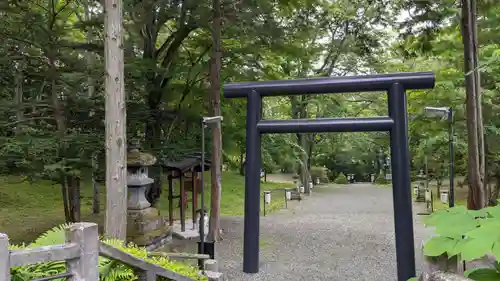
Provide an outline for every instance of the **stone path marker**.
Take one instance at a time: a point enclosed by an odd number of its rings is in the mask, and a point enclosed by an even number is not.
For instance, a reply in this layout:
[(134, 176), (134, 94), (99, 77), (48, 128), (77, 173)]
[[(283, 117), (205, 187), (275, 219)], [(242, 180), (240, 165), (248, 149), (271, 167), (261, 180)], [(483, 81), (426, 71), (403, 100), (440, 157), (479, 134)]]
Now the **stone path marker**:
[[(392, 189), (375, 186), (371, 184), (352, 184), (348, 186), (326, 186), (315, 188), (315, 193), (301, 202), (290, 203), (289, 208), (261, 218), (261, 245), (260, 272), (253, 275), (246, 275), (242, 270), (243, 217), (222, 218), (222, 226), (226, 237), (217, 248), (220, 271), (225, 273), (228, 280), (237, 281), (272, 280), (277, 281), (300, 280), (343, 280), (358, 281), (374, 280), (393, 281), (397, 280), (392, 195)], [(417, 271), (421, 268), (420, 245), (427, 232), (416, 214), (419, 210), (414, 209), (414, 221)]]

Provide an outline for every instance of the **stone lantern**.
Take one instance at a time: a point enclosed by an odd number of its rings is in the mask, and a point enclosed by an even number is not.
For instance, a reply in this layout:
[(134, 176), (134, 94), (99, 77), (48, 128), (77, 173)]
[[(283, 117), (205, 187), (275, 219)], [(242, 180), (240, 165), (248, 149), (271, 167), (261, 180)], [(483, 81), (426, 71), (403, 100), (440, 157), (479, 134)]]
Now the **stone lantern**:
[(417, 176), (418, 183), (415, 187), (414, 185), (414, 198), (415, 202), (425, 202), (425, 196), (426, 188), (425, 183), (426, 177), (422, 170)]
[(129, 149), (127, 157), (127, 176), (128, 198), (127, 211), (128, 215), (127, 226), (127, 240), (135, 243), (141, 246), (146, 246), (151, 249), (161, 245), (169, 238), (171, 233), (170, 228), (156, 208), (152, 207), (150, 202), (146, 198), (146, 191), (149, 185), (153, 184), (154, 180), (148, 176), (148, 168), (156, 163), (156, 159), (153, 155), (139, 151), (139, 143), (133, 139), (129, 145)]
[(128, 210), (141, 210), (150, 207), (151, 205), (145, 197), (147, 187), (155, 181), (152, 178), (148, 177), (148, 167), (156, 163), (156, 158), (151, 154), (140, 152), (137, 145), (133, 146), (132, 146), (127, 155), (127, 183), (129, 196), (128, 197)]

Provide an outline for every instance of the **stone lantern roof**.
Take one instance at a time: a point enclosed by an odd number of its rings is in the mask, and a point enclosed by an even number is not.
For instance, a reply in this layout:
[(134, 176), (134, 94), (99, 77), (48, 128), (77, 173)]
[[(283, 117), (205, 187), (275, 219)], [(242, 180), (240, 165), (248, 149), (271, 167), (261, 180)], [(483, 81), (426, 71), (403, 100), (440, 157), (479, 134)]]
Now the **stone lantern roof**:
[(144, 152), (139, 151), (139, 141), (134, 139), (130, 141), (129, 148), (127, 156), (127, 166), (130, 167), (146, 167), (151, 166), (155, 164), (157, 160), (156, 159), (152, 154)]

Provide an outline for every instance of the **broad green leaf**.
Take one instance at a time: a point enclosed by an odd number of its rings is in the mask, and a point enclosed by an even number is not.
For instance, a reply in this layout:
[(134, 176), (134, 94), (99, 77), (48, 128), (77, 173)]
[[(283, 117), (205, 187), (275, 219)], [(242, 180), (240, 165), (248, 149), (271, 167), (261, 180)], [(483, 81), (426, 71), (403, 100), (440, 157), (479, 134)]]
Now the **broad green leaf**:
[(428, 226), (437, 226), (447, 224), (454, 224), (459, 221), (461, 222), (464, 220), (469, 220), (473, 218), (465, 212), (460, 212), (458, 208), (456, 209), (452, 209), (448, 210), (444, 210), (438, 211), (434, 213), (430, 216), (424, 219), (424, 223)]
[(483, 239), (487, 239), (491, 241), (494, 241), (500, 238), (500, 222), (499, 220), (495, 220), (489, 219), (491, 220), (485, 220), (481, 222), (481, 226), (470, 231), (466, 233), (467, 236), (472, 238)]
[(500, 260), (500, 241), (497, 240), (493, 246), (491, 251), (493, 255), (494, 255), (497, 260)]
[(500, 272), (493, 268), (477, 268), (479, 269), (475, 269), (465, 272), (465, 276), (473, 280), (480, 281), (496, 281), (500, 280)]
[(494, 241), (487, 238), (483, 238), (479, 239), (475, 238), (468, 238), (461, 247), (461, 255), (462, 259), (466, 261), (470, 261), (482, 257), (491, 251)]
[(437, 236), (438, 237), (434, 237), (427, 242), (424, 246), (424, 255), (429, 256), (439, 256), (449, 251), (453, 250), (458, 241), (447, 237)]
[(451, 257), (452, 257), (461, 253), (464, 245), (467, 243), (467, 239), (460, 239), (456, 244), (454, 248), (450, 251), (448, 251), (448, 256)]
[(488, 207), (487, 210), (490, 215), (495, 218), (500, 218), (500, 206), (496, 206), (494, 207)]
[[(470, 219), (463, 217), (460, 222), (460, 218), (449, 220), (451, 221), (436, 226), (436, 233), (440, 235), (452, 238), (461, 239), (463, 235), (477, 228), (478, 224), (477, 220)], [(454, 216), (457, 217), (459, 216)]]
[(418, 281), (418, 278), (417, 277), (413, 277), (407, 280), (408, 281)]
[(468, 213), (470, 215), (474, 218), (485, 217), (487, 216), (488, 210), (486, 209), (481, 209), (479, 210), (469, 210)]

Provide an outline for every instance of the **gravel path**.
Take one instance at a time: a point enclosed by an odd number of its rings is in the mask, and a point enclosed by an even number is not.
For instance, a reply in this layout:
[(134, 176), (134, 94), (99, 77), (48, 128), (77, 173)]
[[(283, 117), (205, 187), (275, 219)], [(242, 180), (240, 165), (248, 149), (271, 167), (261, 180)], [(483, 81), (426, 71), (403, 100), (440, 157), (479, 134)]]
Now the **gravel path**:
[[(396, 271), (392, 198), (392, 190), (367, 184), (355, 184), (341, 187), (318, 187), (310, 197), (301, 202), (295, 202), (288, 208), (261, 219), (261, 247), (260, 270), (259, 274), (247, 275), (242, 272), (243, 219), (239, 217), (223, 217), (222, 224), (225, 238), (217, 248), (221, 269), (230, 281), (257, 280), (283, 281), (310, 280), (333, 281), (337, 280), (388, 281), (396, 280)], [(419, 249), (424, 233), (423, 227), (417, 218), (414, 225), (417, 251), (417, 268), (419, 268), (420, 260)]]

